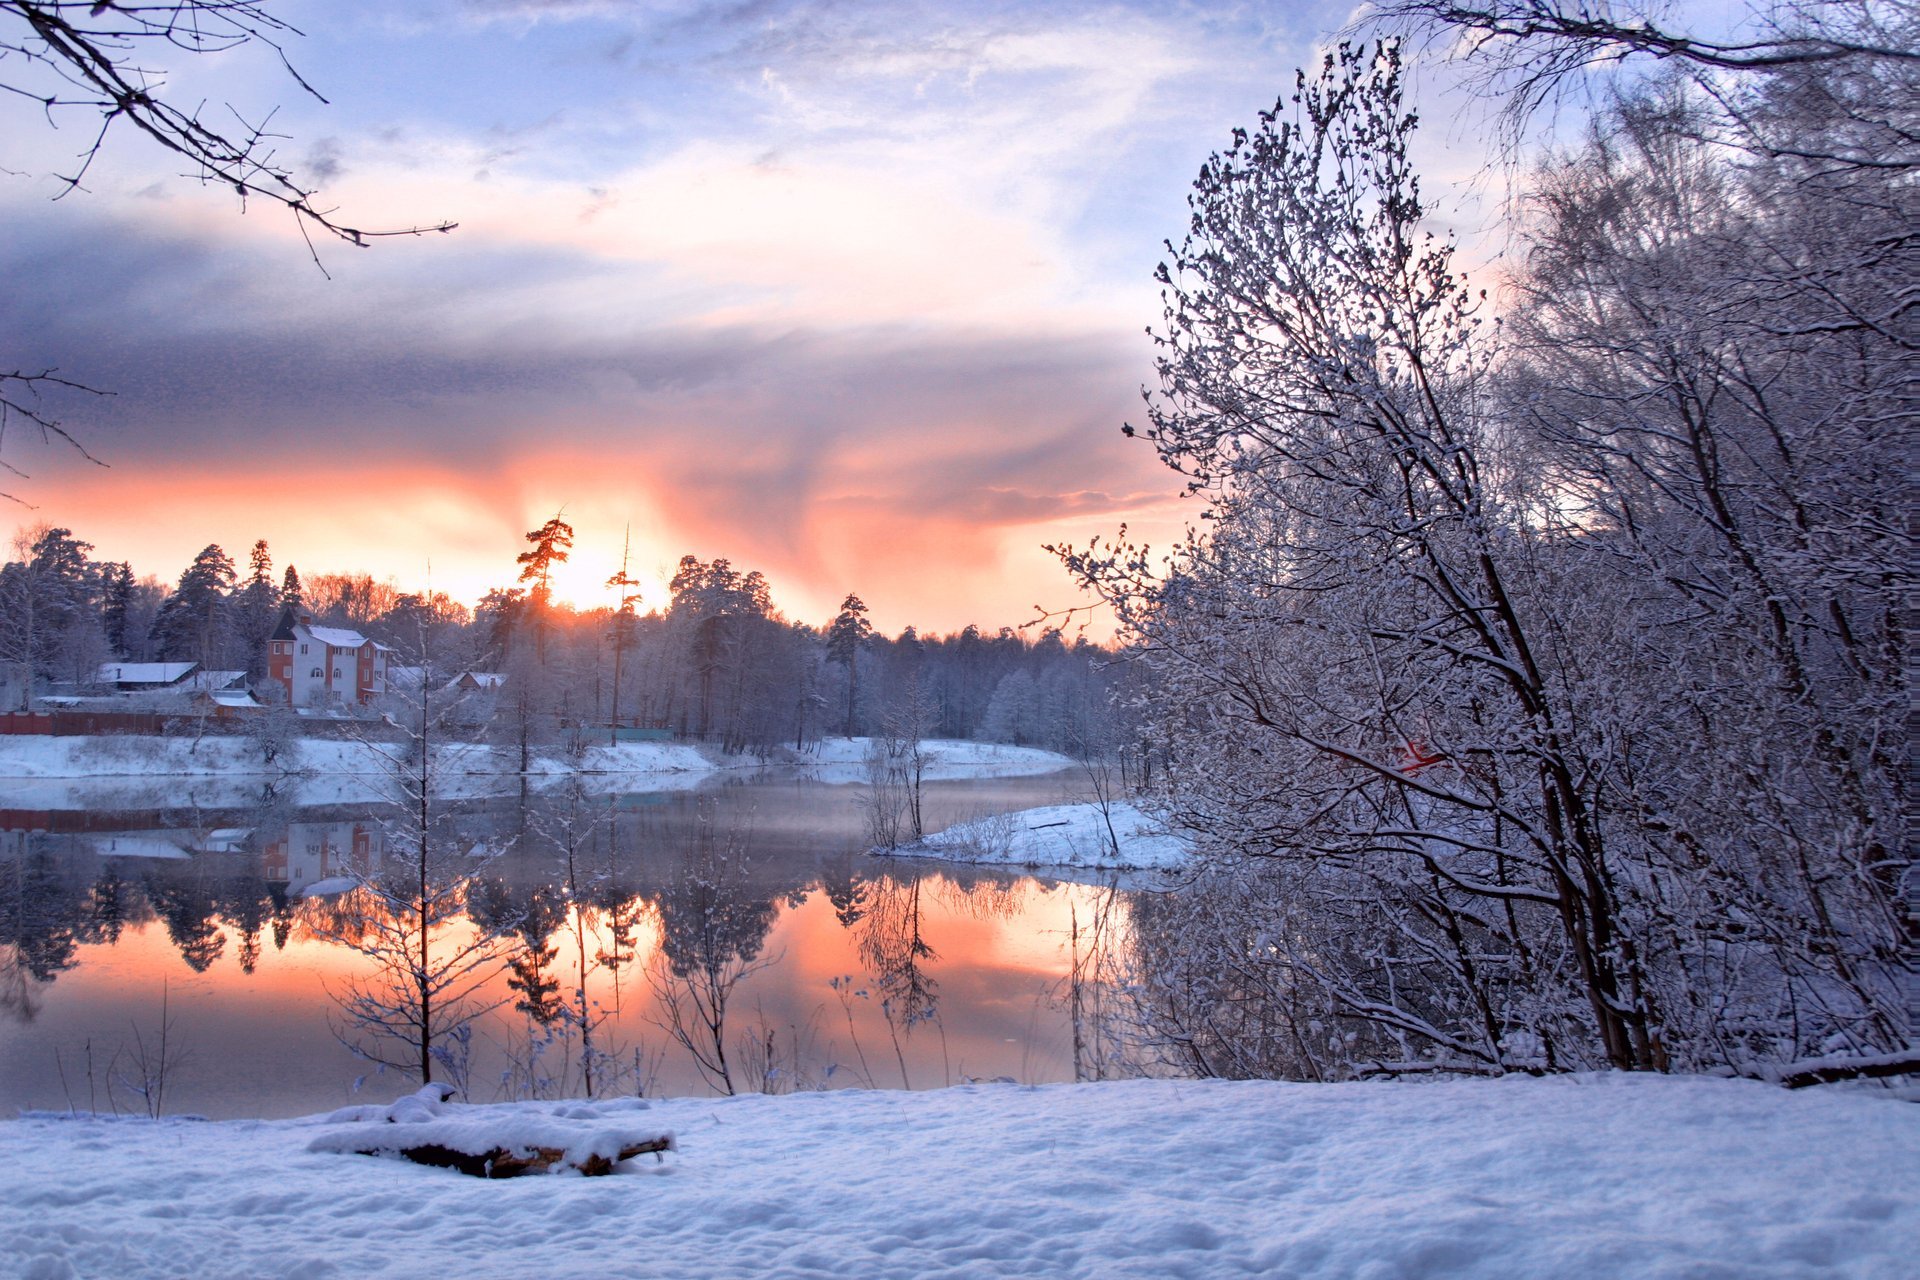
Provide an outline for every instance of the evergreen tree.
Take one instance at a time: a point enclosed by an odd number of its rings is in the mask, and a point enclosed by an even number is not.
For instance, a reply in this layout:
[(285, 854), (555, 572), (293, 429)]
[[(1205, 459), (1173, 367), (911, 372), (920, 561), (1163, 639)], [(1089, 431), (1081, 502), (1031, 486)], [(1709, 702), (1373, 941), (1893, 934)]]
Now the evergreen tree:
[(281, 608), (281, 594), (272, 581), (272, 562), (266, 540), (257, 540), (250, 552), (250, 576), (237, 595), (236, 630), (244, 651), (249, 680), (258, 680), (266, 674), (266, 645), (277, 624)]
[(128, 612), (133, 600), (135, 582), (130, 563), (124, 562), (106, 564), (102, 571), (102, 616), (107, 642), (114, 655), (124, 658), (127, 653)]
[(859, 650), (870, 642), (873, 627), (866, 617), (867, 607), (857, 594), (849, 593), (843, 601), (840, 611), (829, 626), (826, 643), (829, 660), (847, 667), (848, 689), (844, 733), (849, 737), (853, 736), (854, 718), (857, 695), (857, 662)]
[(162, 660), (173, 661), (194, 660), (212, 669), (230, 646), (229, 598), (237, 576), (231, 558), (216, 544), (204, 548), (181, 576), (177, 588), (162, 605), (153, 625), (153, 639)]
[(530, 584), (527, 599), (536, 637), (536, 652), (541, 664), (545, 665), (551, 606), (551, 575), (555, 566), (566, 561), (574, 539), (573, 528), (557, 514), (538, 529), (525, 535), (531, 547), (516, 558), (521, 567), (520, 583)]

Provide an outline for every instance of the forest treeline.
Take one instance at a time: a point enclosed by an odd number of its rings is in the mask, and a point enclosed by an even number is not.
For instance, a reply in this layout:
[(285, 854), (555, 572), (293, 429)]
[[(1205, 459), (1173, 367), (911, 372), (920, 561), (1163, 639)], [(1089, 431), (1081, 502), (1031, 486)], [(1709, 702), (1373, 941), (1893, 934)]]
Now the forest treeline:
[(974, 738), (1081, 753), (1104, 742), (1115, 669), (1111, 653), (1081, 638), (1004, 628), (922, 636), (911, 626), (890, 637), (873, 630), (864, 601), (849, 593), (834, 618), (817, 627), (788, 619), (774, 605), (766, 576), (724, 560), (683, 556), (661, 607), (641, 612), (634, 581), (623, 571), (614, 581), (617, 603), (584, 611), (554, 598), (549, 581), (571, 547), (573, 530), (557, 517), (527, 535), (516, 586), (491, 590), (472, 609), (439, 592), (411, 592), (365, 574), (277, 571), (267, 542), (253, 544), (243, 574), (218, 544), (203, 549), (169, 587), (123, 562), (95, 561), (92, 546), (68, 529), (42, 525), (23, 531), (0, 575), (0, 660), (32, 672), (35, 688), (85, 693), (103, 662), (192, 660), (210, 670), (241, 671), (269, 703), (279, 694), (266, 678), (267, 642), (288, 609), (319, 624), (349, 628), (391, 648), (396, 696), (434, 690), (468, 671), (505, 677), (483, 707), (491, 729), (521, 741), (578, 743), (610, 724), (657, 728), (745, 751), (904, 727), (923, 737)]

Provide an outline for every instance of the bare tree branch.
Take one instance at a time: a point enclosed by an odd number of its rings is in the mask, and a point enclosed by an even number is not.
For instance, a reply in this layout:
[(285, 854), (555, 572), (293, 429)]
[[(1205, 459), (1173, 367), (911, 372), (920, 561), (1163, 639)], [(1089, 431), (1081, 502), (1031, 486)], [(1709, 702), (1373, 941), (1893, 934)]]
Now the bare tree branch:
[(284, 137), (270, 131), (272, 114), (254, 123), (229, 105), (232, 125), (207, 121), (204, 103), (185, 109), (164, 97), (164, 71), (135, 61), (141, 50), (166, 48), (194, 55), (219, 54), (250, 44), (270, 47), (295, 84), (319, 101), (327, 100), (291, 66), (281, 41), (301, 32), (272, 13), (264, 0), (164, 0), (160, 3), (0, 0), (0, 18), (16, 19), (0, 30), (0, 67), (10, 56), (49, 73), (63, 88), (33, 88), (14, 77), (0, 80), (0, 89), (39, 104), (51, 124), (66, 109), (91, 109), (99, 113), (99, 126), (71, 174), (61, 175), (63, 194), (80, 187), (112, 128), (122, 122), (195, 166), (188, 177), (232, 188), (242, 199), (265, 198), (292, 211), (305, 233), (310, 227), (363, 248), (373, 238), (451, 231), (456, 224), (447, 222), (373, 230), (341, 221), (335, 209), (317, 204), (317, 189), (307, 185), (279, 157), (274, 145)]
[[(100, 396), (112, 394), (60, 376), (55, 369), (44, 369), (35, 374), (17, 370), (0, 373), (0, 454), (4, 453), (7, 432), (17, 419), (44, 441), (63, 443), (79, 453), (87, 461), (102, 467), (109, 465), (96, 457), (39, 402), (42, 390), (61, 390)], [(0, 455), (0, 471), (22, 478), (28, 474)], [(0, 491), (0, 499), (28, 507), (32, 506), (10, 492)]]

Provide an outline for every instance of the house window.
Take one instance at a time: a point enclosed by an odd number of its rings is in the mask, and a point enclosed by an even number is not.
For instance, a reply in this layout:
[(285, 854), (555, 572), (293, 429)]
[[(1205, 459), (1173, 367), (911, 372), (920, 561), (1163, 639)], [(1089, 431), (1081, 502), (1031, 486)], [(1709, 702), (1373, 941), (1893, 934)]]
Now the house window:
[(308, 644), (302, 643), (299, 650), (300, 654), (304, 656), (308, 654)]
[(322, 678), (324, 674), (323, 670), (319, 668), (314, 668), (311, 672), (311, 678)]

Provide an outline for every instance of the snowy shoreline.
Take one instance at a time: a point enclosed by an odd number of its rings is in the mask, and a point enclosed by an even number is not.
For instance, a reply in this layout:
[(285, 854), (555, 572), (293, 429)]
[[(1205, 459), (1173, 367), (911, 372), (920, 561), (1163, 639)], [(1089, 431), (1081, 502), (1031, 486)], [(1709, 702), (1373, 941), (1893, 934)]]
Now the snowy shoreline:
[[(168, 738), (120, 736), (18, 736), (0, 736), (0, 807), (31, 809), (146, 807), (159, 787), (213, 807), (257, 800), (263, 786), (305, 804), (378, 803), (388, 798), (402, 745), (321, 739), (297, 739), (268, 763), (258, 743), (243, 737)], [(720, 756), (692, 744), (668, 742), (595, 744), (574, 760), (546, 749), (535, 752), (524, 775), (519, 769), (517, 748), (448, 742), (435, 750), (435, 793), (449, 799), (485, 796), (525, 782), (540, 788), (577, 778), (596, 791), (632, 786), (651, 791), (689, 789), (725, 772), (784, 770), (823, 784), (863, 782), (866, 739), (832, 739), (803, 754), (785, 750), (768, 760), (747, 756)], [(932, 780), (1031, 776), (1066, 769), (1072, 762), (1056, 753), (992, 743), (941, 741), (927, 744), (937, 757)]]
[[(1056, 1086), (973, 1085), (921, 1093), (862, 1091), (651, 1100), (644, 1120), (677, 1136), (677, 1152), (629, 1161), (613, 1177), (537, 1176), (496, 1183), (388, 1159), (310, 1151), (326, 1120), (193, 1122), (29, 1117), (0, 1124), (0, 1231), (22, 1276), (424, 1276), (454, 1273), (687, 1277), (860, 1276), (1568, 1276), (1906, 1277), (1920, 1243), (1920, 1109), (1863, 1092), (1780, 1089), (1745, 1081), (1601, 1074), (1558, 1078), (1322, 1085), (1264, 1082), (1148, 1081)], [(576, 1101), (459, 1109), (473, 1124), (632, 1123), (634, 1103)]]
[(1095, 803), (1048, 806), (961, 822), (908, 845), (881, 852), (883, 856), (938, 859), (974, 865), (1065, 870), (1172, 871), (1187, 864), (1192, 847), (1184, 837), (1169, 831), (1159, 819), (1128, 802), (1113, 802), (1105, 806)]

